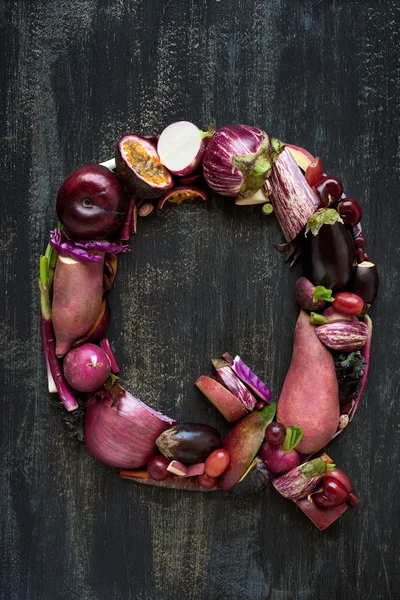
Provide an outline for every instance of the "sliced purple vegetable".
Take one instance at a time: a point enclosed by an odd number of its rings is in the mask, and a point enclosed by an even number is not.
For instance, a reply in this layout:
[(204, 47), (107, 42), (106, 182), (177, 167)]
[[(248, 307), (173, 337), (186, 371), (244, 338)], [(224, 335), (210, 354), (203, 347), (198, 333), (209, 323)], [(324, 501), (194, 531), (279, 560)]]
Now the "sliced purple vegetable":
[(150, 477), (144, 477), (141, 471), (139, 476), (137, 476), (135, 471), (124, 470), (119, 473), (122, 478), (129, 479), (138, 483), (165, 488), (196, 492), (203, 492), (218, 491), (219, 487), (212, 488), (210, 489), (200, 486), (196, 479), (189, 477), (179, 477), (175, 478), (171, 477), (161, 481), (155, 480)]
[(322, 479), (325, 473), (335, 470), (335, 464), (328, 463), (326, 459), (320, 457), (304, 463), (272, 481), (275, 488), (282, 496), (291, 500), (298, 500), (307, 496), (313, 491)]
[(270, 181), (272, 192), (272, 204), (277, 217), (280, 228), (287, 242), (291, 242), (300, 232), (306, 224), (310, 216), (318, 209), (319, 203), (319, 199), (307, 182), (297, 164), (290, 151), (286, 148), (275, 158), (273, 166)]
[(221, 359), (214, 359), (212, 362), (214, 368), (217, 376), (221, 383), (226, 386), (229, 391), (235, 396), (240, 399), (247, 410), (252, 411), (255, 407), (257, 401), (251, 393), (242, 382), (240, 378), (236, 375), (227, 362)]
[(93, 252), (110, 252), (115, 254), (124, 253), (130, 251), (130, 246), (107, 242), (92, 240), (72, 240), (68, 238), (63, 230), (55, 229), (50, 232), (50, 245), (62, 256), (67, 256), (83, 262), (99, 262), (103, 260), (103, 256), (98, 254), (93, 254)]
[(239, 356), (236, 356), (233, 361), (231, 366), (233, 370), (240, 379), (261, 399), (270, 404), (271, 398), (271, 392), (267, 385), (261, 381), (257, 375), (247, 366)]
[(173, 175), (183, 176), (191, 174), (199, 165), (201, 161), (206, 147), (205, 138), (210, 137), (214, 134), (215, 127), (211, 127), (207, 132), (202, 131), (195, 125), (188, 121), (178, 121), (167, 126), (162, 132), (157, 143), (157, 151), (161, 162)]

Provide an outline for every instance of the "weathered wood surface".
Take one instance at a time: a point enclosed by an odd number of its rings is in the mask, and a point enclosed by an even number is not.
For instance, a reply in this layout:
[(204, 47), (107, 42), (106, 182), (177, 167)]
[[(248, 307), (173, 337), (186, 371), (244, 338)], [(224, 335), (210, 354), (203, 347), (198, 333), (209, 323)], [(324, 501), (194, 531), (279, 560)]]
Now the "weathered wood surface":
[[(399, 186), (398, 179), (400, 2), (387, 0), (235, 0), (5, 0), (0, 7), (2, 130), (1, 272), (0, 303), (3, 314), (1, 322), (1, 525), (0, 598), (7, 600), (279, 600), (330, 598), (390, 599), (399, 598), (399, 372)], [(329, 446), (329, 452), (352, 477), (362, 503), (322, 534), (294, 507), (271, 489), (244, 499), (227, 494), (186, 494), (134, 485), (92, 458), (84, 447), (68, 439), (56, 412), (49, 407), (39, 332), (37, 261), (55, 220), (54, 199), (63, 178), (78, 165), (111, 157), (116, 139), (128, 132), (151, 132), (184, 117), (205, 127), (210, 120), (255, 124), (324, 156), (328, 170), (342, 177), (348, 193), (361, 199), (370, 255), (380, 267), (382, 290), (372, 315), (374, 320), (373, 360), (366, 395), (350, 430)], [(276, 399), (289, 363), (296, 310), (292, 293), (297, 271), (291, 272), (270, 245), (281, 237), (274, 219), (261, 219), (258, 208), (234, 208), (229, 200), (212, 199), (209, 203), (183, 206), (141, 221), (132, 254), (121, 259), (119, 276), (111, 298), (113, 317), (111, 336), (127, 387), (178, 419), (205, 421), (223, 429), (222, 420), (193, 387), (193, 380), (209, 369), (209, 359), (225, 350), (241, 353), (270, 384)]]

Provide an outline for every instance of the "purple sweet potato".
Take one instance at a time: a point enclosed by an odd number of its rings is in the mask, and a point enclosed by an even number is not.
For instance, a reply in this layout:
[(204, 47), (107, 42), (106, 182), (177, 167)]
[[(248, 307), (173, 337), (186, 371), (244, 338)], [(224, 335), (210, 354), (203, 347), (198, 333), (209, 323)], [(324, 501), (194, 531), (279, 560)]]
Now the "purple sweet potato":
[(56, 354), (59, 358), (67, 353), (75, 340), (86, 334), (95, 321), (100, 311), (103, 293), (103, 260), (96, 262), (81, 262), (69, 257), (59, 256), (56, 265), (53, 288), (52, 319), (56, 340)]
[(319, 340), (315, 333), (315, 328), (310, 324), (308, 314), (301, 309), (295, 330), (292, 360), (279, 399), (277, 411), (277, 420), (287, 427), (295, 425), (304, 429), (304, 435), (296, 449), (301, 453), (310, 454), (318, 451), (331, 440), (337, 430), (340, 414), (339, 406), (338, 385), (333, 358), (330, 352)]

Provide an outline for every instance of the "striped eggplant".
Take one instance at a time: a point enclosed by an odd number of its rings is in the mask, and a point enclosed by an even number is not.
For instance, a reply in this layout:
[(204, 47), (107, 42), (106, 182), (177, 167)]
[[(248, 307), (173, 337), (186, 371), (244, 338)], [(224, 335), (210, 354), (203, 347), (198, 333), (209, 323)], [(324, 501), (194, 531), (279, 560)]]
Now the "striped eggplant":
[(352, 352), (361, 349), (366, 343), (368, 336), (368, 328), (366, 323), (357, 320), (357, 321), (330, 323), (317, 327), (315, 331), (321, 342), (329, 348), (336, 351)]
[(296, 501), (307, 496), (314, 491), (322, 479), (325, 473), (333, 471), (335, 467), (334, 463), (330, 463), (323, 457), (318, 457), (301, 465), (296, 467), (288, 472), (272, 481), (274, 487), (283, 497)]
[(251, 196), (260, 189), (271, 172), (272, 162), (285, 146), (275, 138), (270, 138), (265, 132), (260, 129), (246, 125), (235, 124), (223, 127), (215, 131), (205, 151), (203, 158), (203, 171), (205, 179), (210, 188), (224, 196), (238, 196), (247, 197)]
[(307, 182), (290, 151), (285, 148), (275, 159), (270, 179), (269, 179), (272, 190), (272, 204), (275, 212), (282, 232), (287, 242), (291, 242), (300, 232), (306, 224), (309, 217), (318, 209), (319, 203), (319, 199)]
[(220, 382), (227, 387), (230, 392), (235, 396), (240, 399), (247, 410), (251, 411), (255, 408), (257, 400), (242, 382), (240, 378), (235, 373), (226, 361), (222, 359), (213, 359), (212, 362), (217, 377)]

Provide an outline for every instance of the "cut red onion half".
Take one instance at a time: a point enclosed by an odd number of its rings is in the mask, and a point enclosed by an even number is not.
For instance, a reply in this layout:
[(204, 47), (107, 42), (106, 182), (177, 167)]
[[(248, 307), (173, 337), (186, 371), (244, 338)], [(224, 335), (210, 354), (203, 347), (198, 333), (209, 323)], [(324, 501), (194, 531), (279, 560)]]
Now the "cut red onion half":
[(117, 382), (109, 389), (100, 390), (93, 398), (87, 408), (85, 419), (85, 434), (86, 444), (90, 452), (100, 461), (111, 466), (127, 469), (133, 469), (146, 465), (149, 459), (157, 453), (157, 447), (155, 442), (161, 433), (176, 422), (154, 410), (122, 388)]

